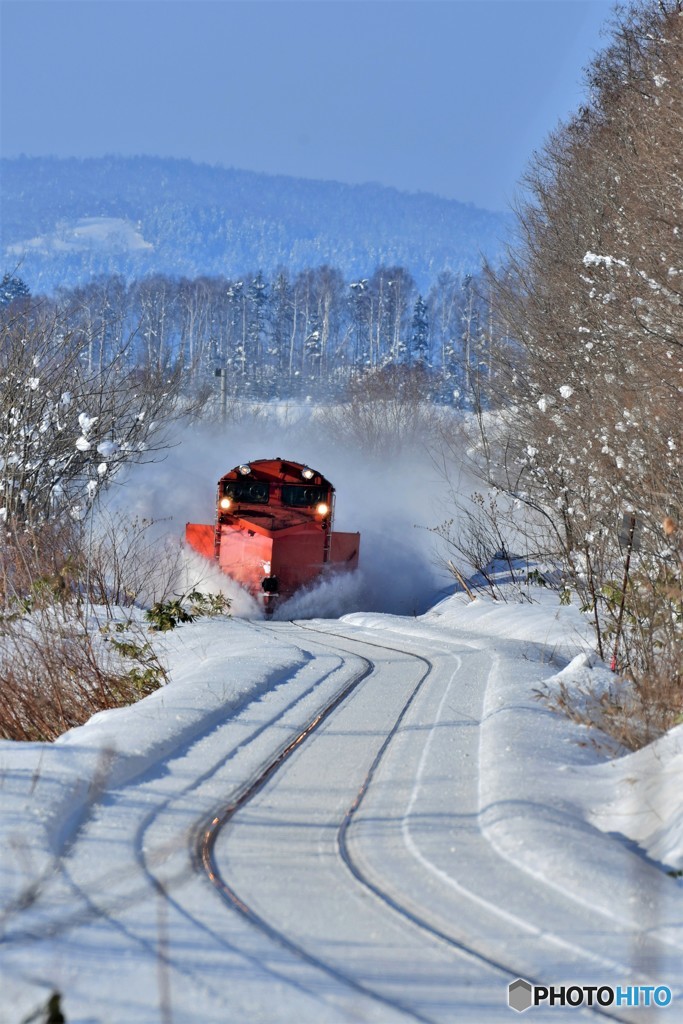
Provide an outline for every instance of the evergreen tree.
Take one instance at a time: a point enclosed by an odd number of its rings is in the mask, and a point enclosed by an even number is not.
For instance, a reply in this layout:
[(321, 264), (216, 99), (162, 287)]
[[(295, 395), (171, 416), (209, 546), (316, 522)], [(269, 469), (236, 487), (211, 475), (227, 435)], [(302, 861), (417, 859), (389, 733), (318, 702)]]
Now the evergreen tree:
[(418, 295), (414, 306), (411, 324), (410, 357), (410, 363), (424, 368), (428, 364), (429, 344), (429, 322), (427, 306), (422, 295)]
[(269, 354), (280, 382), (290, 375), (290, 347), (294, 326), (294, 313), (292, 289), (287, 272), (283, 270), (278, 275), (271, 289), (269, 344)]
[(7, 307), (18, 300), (30, 298), (30, 290), (23, 280), (17, 276), (5, 273), (0, 284), (0, 307)]
[(268, 286), (261, 271), (249, 283), (247, 294), (248, 303), (247, 346), (247, 354), (248, 372), (252, 378), (257, 377), (262, 377), (264, 368), (264, 359), (266, 316), (268, 301)]
[(370, 365), (370, 345), (371, 313), (372, 305), (369, 288), (369, 282), (367, 277), (350, 283), (349, 305), (352, 327), (353, 348), (351, 358), (351, 363), (355, 370), (366, 370)]

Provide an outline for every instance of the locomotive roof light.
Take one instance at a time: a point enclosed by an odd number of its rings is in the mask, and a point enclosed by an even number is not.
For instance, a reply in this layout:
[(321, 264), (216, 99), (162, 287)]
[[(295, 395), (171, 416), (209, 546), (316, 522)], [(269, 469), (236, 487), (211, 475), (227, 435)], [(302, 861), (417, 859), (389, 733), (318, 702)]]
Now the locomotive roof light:
[(320, 502), (316, 507), (315, 511), (318, 515), (323, 516), (327, 515), (329, 511), (329, 505), (324, 502)]
[(245, 476), (251, 474), (251, 468), (248, 464), (243, 464), (238, 467), (239, 473)]
[(220, 499), (219, 504), (220, 508), (224, 510), (228, 510), (232, 505), (232, 501), (229, 497), (225, 496)]
[(311, 480), (315, 475), (315, 471), (306, 466), (302, 469), (301, 474), (303, 478), (307, 480)]

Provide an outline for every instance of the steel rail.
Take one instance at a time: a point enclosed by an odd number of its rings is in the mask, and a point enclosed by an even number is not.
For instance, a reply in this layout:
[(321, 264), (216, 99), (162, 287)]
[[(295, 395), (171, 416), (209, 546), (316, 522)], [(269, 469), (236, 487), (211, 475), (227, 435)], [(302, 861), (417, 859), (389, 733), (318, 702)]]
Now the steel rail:
[(286, 761), (376, 669), (375, 662), (354, 653), (353, 655), (366, 663), (366, 667), (311, 719), (308, 723), (260, 773), (244, 786), (237, 796), (205, 825), (198, 838), (197, 855), (208, 878), (226, 904), (275, 942), (305, 962), (357, 992), (424, 1024), (435, 1024), (432, 1020), (399, 1001), (385, 996), (316, 956), (272, 925), (252, 909), (222, 877), (215, 860), (215, 844), (220, 831), (267, 783)]

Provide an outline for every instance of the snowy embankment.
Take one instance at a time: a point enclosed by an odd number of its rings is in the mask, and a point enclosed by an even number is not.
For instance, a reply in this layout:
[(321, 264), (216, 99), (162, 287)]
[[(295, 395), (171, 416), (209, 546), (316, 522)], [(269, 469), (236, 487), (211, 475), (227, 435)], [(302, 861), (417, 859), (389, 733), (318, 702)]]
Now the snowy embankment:
[[(571, 724), (561, 716), (546, 717), (541, 735), (533, 727), (533, 711), (538, 716), (539, 704), (527, 693), (527, 720), (514, 727), (515, 706), (504, 674), (489, 691), (489, 714), (491, 741), (491, 783), (493, 787), (526, 778), (528, 786), (543, 788), (549, 803), (563, 798), (575, 814), (604, 832), (620, 834), (638, 844), (648, 856), (674, 870), (683, 870), (683, 724), (641, 750), (610, 759), (608, 752), (615, 746), (595, 731)], [(615, 687), (615, 675), (593, 654), (592, 631), (586, 620), (576, 609), (558, 606), (555, 594), (539, 594), (535, 605), (512, 605), (480, 600), (464, 607), (452, 598), (424, 617), (426, 622), (433, 616), (460, 629), (470, 629), (493, 638), (512, 638), (531, 645), (524, 658), (551, 657), (545, 682), (550, 693), (561, 683), (571, 692), (599, 694)], [(572, 770), (571, 748), (579, 744), (596, 748), (595, 764)], [(552, 671), (553, 664), (568, 662), (558, 671)], [(566, 773), (566, 788), (558, 781)], [(517, 737), (517, 746), (510, 747), (512, 737)], [(523, 665), (519, 666), (520, 675), (523, 682)]]
[[(442, 640), (444, 632), (477, 642), (490, 639), (489, 651), (493, 653), (508, 641), (516, 642), (518, 653), (514, 679), (494, 669), (487, 690), (487, 719), (482, 740), (489, 753), (484, 772), (489, 805), (503, 804), (513, 794), (532, 802), (543, 794), (542, 803), (568, 807), (588, 824), (633, 841), (650, 857), (677, 871), (683, 869), (683, 724), (635, 753), (609, 758), (615, 744), (600, 733), (546, 712), (538, 697), (541, 680), (550, 692), (561, 683), (569, 690), (600, 692), (614, 687), (614, 676), (592, 651), (590, 624), (577, 608), (559, 606), (556, 594), (540, 591), (534, 604), (514, 604), (482, 598), (468, 604), (462, 596), (447, 599), (419, 618), (357, 614), (346, 616), (346, 621), (366, 626), (379, 625), (400, 635)], [(574, 746), (596, 750), (591, 763), (572, 768)], [(538, 674), (538, 662), (548, 667)], [(534, 673), (527, 671), (536, 662)], [(542, 715), (543, 726), (536, 728)]]
[[(539, 697), (540, 688), (550, 693), (561, 684), (571, 692), (599, 694), (615, 686), (615, 675), (593, 654), (592, 631), (587, 619), (574, 607), (560, 606), (555, 593), (537, 590), (532, 604), (495, 601), (485, 596), (468, 603), (463, 595), (446, 599), (418, 619), (360, 614), (345, 617), (345, 621), (440, 641), (447, 635), (485, 643), (491, 655), (511, 640), (518, 650), (514, 667), (499, 658), (488, 682), (486, 719), (482, 739), (486, 802), (502, 806), (515, 792), (518, 801), (529, 800), (531, 805), (541, 793), (542, 803), (570, 811), (575, 820), (636, 842), (646, 855), (675, 871), (683, 869), (683, 724), (641, 750), (610, 758), (616, 744), (598, 731), (583, 727), (547, 711)], [(573, 751), (587, 747), (595, 753), (577, 767)], [(500, 820), (491, 833), (504, 831)], [(522, 824), (520, 842), (528, 829)]]
[(635, 842), (654, 860), (668, 866), (676, 873), (683, 874), (683, 724), (678, 726), (645, 748), (620, 759), (595, 766), (588, 775), (591, 796), (586, 798), (585, 805), (588, 820), (603, 831), (623, 834)]

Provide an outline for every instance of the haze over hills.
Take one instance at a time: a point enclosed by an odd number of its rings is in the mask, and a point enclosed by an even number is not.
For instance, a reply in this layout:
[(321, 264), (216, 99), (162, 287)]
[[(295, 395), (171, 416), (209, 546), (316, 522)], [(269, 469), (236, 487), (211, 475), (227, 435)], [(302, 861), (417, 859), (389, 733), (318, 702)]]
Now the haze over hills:
[(235, 276), (258, 270), (271, 274), (282, 266), (294, 272), (330, 263), (348, 277), (370, 275), (378, 264), (405, 266), (422, 289), (427, 290), (441, 271), (477, 272), (484, 257), (497, 263), (512, 216), (424, 193), (406, 193), (376, 184), (349, 185), (202, 165), (189, 161), (150, 157), (70, 159), (21, 157), (1, 160), (2, 187), (1, 234), (2, 272), (18, 273), (34, 293), (80, 284), (99, 274), (120, 274), (128, 279), (156, 274), (178, 277)]

